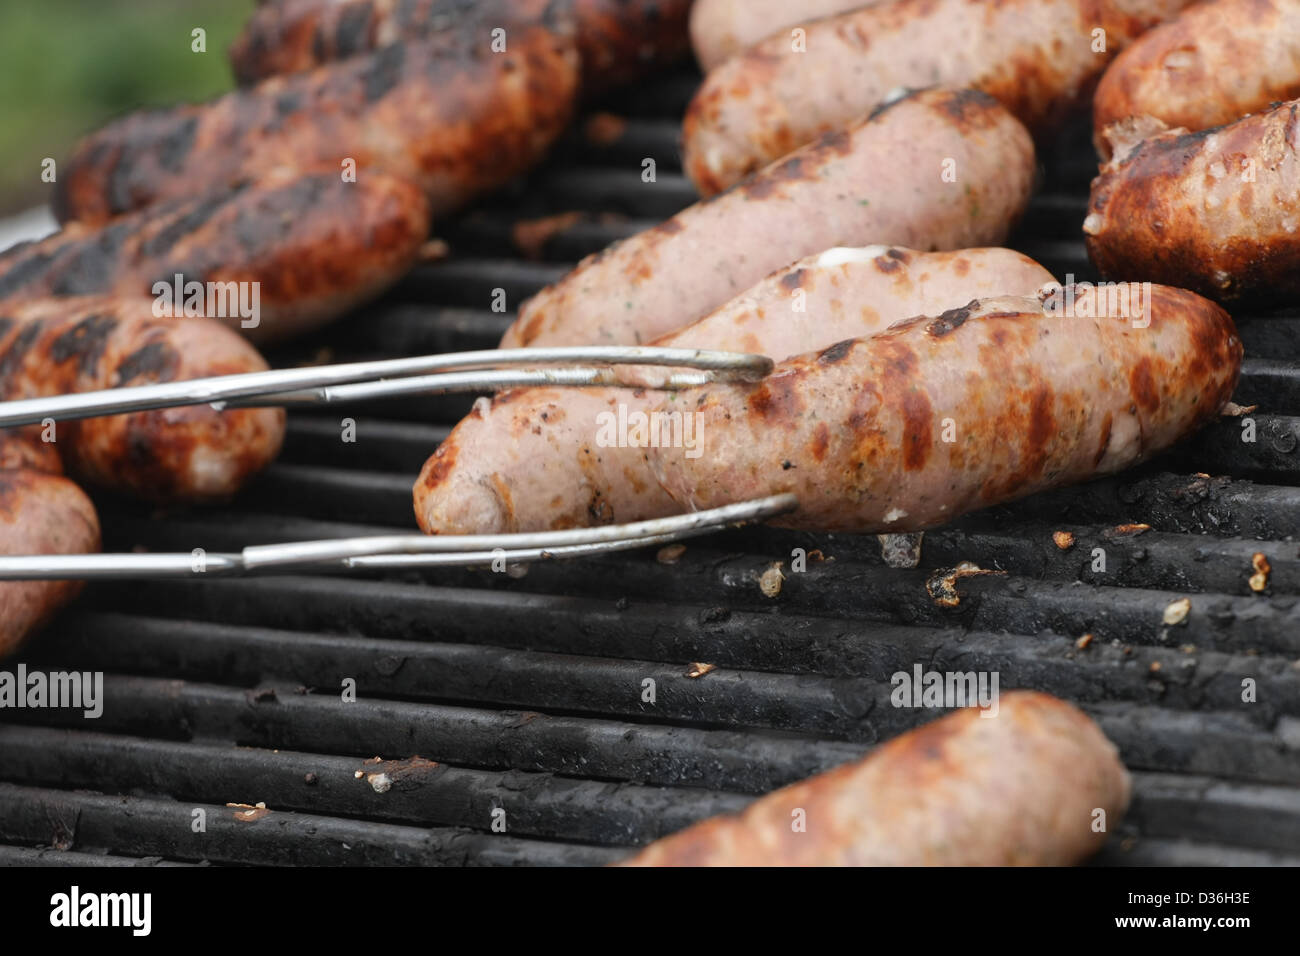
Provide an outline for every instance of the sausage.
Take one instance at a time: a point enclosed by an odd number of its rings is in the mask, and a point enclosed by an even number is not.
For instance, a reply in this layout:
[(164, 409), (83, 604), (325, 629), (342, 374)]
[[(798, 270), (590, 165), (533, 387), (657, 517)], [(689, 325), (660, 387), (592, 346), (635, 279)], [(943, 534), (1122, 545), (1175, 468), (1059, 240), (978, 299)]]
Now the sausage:
[(1034, 178), (1034, 148), (1024, 128), (990, 97), (968, 90), (931, 89), (901, 96), (848, 130), (833, 133), (759, 173), (725, 195), (690, 207), (666, 222), (585, 259), (571, 274), (524, 304), (501, 347), (644, 343), (697, 319), (790, 261), (835, 246), (894, 244), (928, 251), (1001, 244), (1027, 204)]
[(834, 248), (799, 261), (762, 281), (757, 286), (691, 325), (655, 340), (655, 346), (740, 351), (785, 358), (847, 339), (873, 334), (900, 320), (940, 313), (973, 299), (1004, 295), (1031, 295), (1055, 280), (1049, 271), (1029, 257), (1009, 249), (991, 248), (928, 253), (894, 247), (873, 246), (858, 249)]
[[(540, 477), (544, 468), (582, 469), (582, 496), (592, 507), (562, 513), (570, 523), (597, 524), (610, 519), (597, 509), (612, 500), (617, 521), (635, 521), (665, 512), (684, 513), (781, 493), (797, 494), (800, 508), (771, 523), (804, 530), (891, 534), (927, 530), (973, 510), (1126, 468), (1168, 447), (1219, 413), (1239, 377), (1242, 347), (1231, 319), (1221, 308), (1185, 290), (1135, 284), (1098, 289), (1082, 286), (1021, 297), (992, 297), (786, 360), (758, 385), (717, 384), (670, 393), (649, 408), (659, 415), (658, 442), (648, 435), (596, 433), (591, 407), (575, 405), (580, 427), (596, 434), (579, 448), (577, 466), (536, 456), (505, 474), (538, 476), (518, 488), (472, 464), (471, 415), (426, 465), (417, 487), (417, 516), (426, 531), (500, 529), (537, 497), (546, 516), (562, 494)], [(571, 414), (569, 399), (559, 395), (541, 420), (509, 418), (492, 433), (493, 445)]]
[[(170, 304), (179, 312), (184, 306), (186, 283), (257, 283), (257, 316), (244, 320), (234, 298), (213, 299), (211, 311), (205, 294), (202, 307), (258, 342), (283, 340), (322, 325), (382, 291), (408, 270), (428, 234), (429, 222), (422, 193), (406, 181), (364, 170), (355, 182), (344, 182), (336, 172), (279, 175), (200, 196), (165, 202), (118, 218), (100, 227), (72, 223), (48, 238), (21, 246), (0, 257), (0, 303), (41, 297), (114, 294), (132, 297), (158, 295), (170, 286)], [(252, 285), (222, 286), (221, 290), (244, 293), (246, 305), (252, 306)], [(179, 304), (174, 290), (177, 274), (183, 276)]]
[(539, 24), (512, 31), (506, 53), (492, 52), (489, 37), (452, 35), (419, 43), (394, 43), (368, 55), (333, 63), (306, 73), (269, 79), (253, 88), (230, 93), (208, 103), (133, 114), (85, 137), (61, 171), (54, 208), (61, 221), (76, 220), (95, 223), (152, 203), (259, 177), (267, 171), (329, 169), (338, 179), (346, 161), (410, 180), (424, 191), (436, 217), (530, 169), (566, 126), (574, 108), (578, 63), (573, 38)]
[(1300, 289), (1300, 101), (1293, 101), (1220, 128), (1192, 133), (1173, 129), (1137, 142), (1117, 141), (1115, 155), (1092, 183), (1089, 211), (1083, 226), (1090, 257), (1105, 276), (1175, 283), (1225, 303), (1260, 305), (1294, 300)]
[[(561, 389), (535, 387), (481, 400), (428, 461), (414, 490), (417, 521), (427, 533), (494, 533), (549, 530), (670, 515), (681, 509), (654, 479), (645, 456), (603, 446), (598, 425), (602, 415), (627, 416), (653, 411), (670, 398), (663, 392), (605, 388)], [(874, 334), (895, 322), (920, 314), (937, 314), (968, 301), (971, 295), (1031, 294), (1052, 281), (1052, 275), (1028, 257), (1006, 249), (981, 249), (925, 254), (901, 248), (871, 247), (863, 249), (835, 249), (800, 261), (776, 273), (706, 317), (653, 343), (665, 347), (741, 350), (783, 358), (849, 338)], [(627, 381), (642, 385), (659, 385), (658, 370), (626, 370)]]
[[(0, 399), (10, 400), (267, 370), (267, 364), (250, 344), (221, 324), (202, 317), (155, 318), (148, 298), (100, 296), (69, 299), (44, 299), (21, 304), (0, 303)], [(61, 422), (53, 434), (69, 471), (82, 481), (156, 501), (208, 501), (229, 498), (277, 456), (284, 438), (285, 412), (280, 408), (216, 409), (207, 404)]]
[(1152, 116), (1167, 126), (1197, 131), (1223, 125), (1276, 103), (1300, 97), (1300, 0), (1212, 0), (1192, 6), (1170, 22), (1151, 30), (1116, 58), (1100, 80), (1094, 100), (1095, 141), (1103, 160), (1111, 156), (1104, 129), (1134, 117)]
[[(1005, 0), (978, 4), (970, 0), (893, 0), (808, 24), (801, 49), (787, 32), (778, 33), (709, 73), (686, 113), (683, 133), (685, 170), (702, 195), (710, 196), (824, 133), (854, 122), (897, 87), (942, 84), (973, 87), (996, 97), (1037, 135), (1049, 132), (1082, 97), (1116, 51), (1154, 21), (1184, 5), (1188, 0)], [(1105, 30), (1106, 53), (1094, 52), (1094, 29)], [(912, 134), (921, 139), (925, 128), (918, 126)]]
[(874, 4), (882, 0), (865, 3), (860, 0), (696, 0), (691, 12), (689, 26), (692, 47), (699, 65), (707, 71), (734, 55), (753, 46), (774, 33), (817, 19)]
[(636, 79), (678, 58), (687, 48), (686, 22), (691, 0), (401, 0), (281, 0), (258, 7), (231, 48), (230, 57), (237, 80), (244, 85), (275, 75), (302, 71), (399, 41), (419, 40), (475, 24), (479, 37), (487, 37), (493, 29), (539, 22), (562, 24), (575, 33), (582, 64), (582, 89), (588, 97)]
[[(1091, 719), (1069, 703), (1036, 691), (1015, 691), (1001, 695), (996, 713), (968, 706), (889, 741), (859, 761), (825, 772), (762, 797), (738, 814), (712, 818), (649, 845), (621, 866), (1055, 866), (1079, 863), (1100, 849), (1128, 808), (1132, 784), (1115, 748)], [(1095, 827), (1099, 810), (1105, 810), (1105, 828)], [(791, 825), (803, 819), (803, 830)]]
[(673, 448), (646, 448), (652, 474), (683, 511), (702, 510), (740, 500), (788, 492), (797, 494), (801, 506), (771, 523), (800, 529), (884, 533), (913, 532), (932, 528), (970, 511), (1127, 468), (1170, 446), (1218, 414), (1231, 396), (1240, 372), (1242, 346), (1230, 316), (1214, 304), (1182, 289), (1130, 284), (1097, 289), (1071, 286), (1072, 306), (1058, 296), (993, 298), (787, 361), (758, 386), (703, 387), (680, 395), (680, 405), (691, 409), (706, 452), (694, 459)]
[[(58, 457), (52, 448), (23, 433), (0, 430), (0, 555), (95, 553), (100, 548), (100, 527), (93, 504), (77, 485), (62, 476)], [(23, 582), (0, 582), (0, 660), (16, 652), (31, 634), (43, 627), (58, 609), (73, 599), (82, 587), (79, 581), (27, 581)]]

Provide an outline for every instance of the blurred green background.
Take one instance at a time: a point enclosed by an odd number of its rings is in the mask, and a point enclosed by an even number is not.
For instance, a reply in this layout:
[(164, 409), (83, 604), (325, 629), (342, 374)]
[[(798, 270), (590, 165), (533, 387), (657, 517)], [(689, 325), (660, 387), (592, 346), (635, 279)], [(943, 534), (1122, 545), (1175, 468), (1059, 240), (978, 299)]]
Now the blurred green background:
[[(209, 98), (233, 87), (225, 52), (255, 5), (254, 0), (0, 0), (0, 216), (47, 202), (51, 186), (40, 181), (40, 162), (47, 155), (62, 163), (78, 137), (114, 117), (135, 108)], [(191, 53), (191, 31), (199, 26), (206, 30), (206, 53)]]

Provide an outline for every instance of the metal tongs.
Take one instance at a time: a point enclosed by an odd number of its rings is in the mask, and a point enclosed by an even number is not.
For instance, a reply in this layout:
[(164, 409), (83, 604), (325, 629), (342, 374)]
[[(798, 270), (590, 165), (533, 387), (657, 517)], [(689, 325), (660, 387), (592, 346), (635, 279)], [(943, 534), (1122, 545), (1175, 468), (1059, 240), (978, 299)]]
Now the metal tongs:
[[(478, 393), (533, 385), (629, 387), (609, 365), (678, 366), (691, 371), (674, 372), (655, 388), (672, 390), (717, 382), (760, 380), (775, 364), (766, 356), (715, 351), (648, 347), (573, 347), (477, 351), (240, 374), (0, 403), (0, 428), (203, 404), (222, 410), (230, 408), (309, 405), (427, 394)], [(151, 553), (0, 556), (0, 580), (125, 579), (304, 571), (514, 565), (549, 559), (566, 558), (658, 545), (776, 516), (797, 508), (797, 498), (787, 494), (735, 503), (709, 510), (629, 524), (543, 533), (458, 536), (429, 536), (415, 533), (254, 546), (235, 553)]]

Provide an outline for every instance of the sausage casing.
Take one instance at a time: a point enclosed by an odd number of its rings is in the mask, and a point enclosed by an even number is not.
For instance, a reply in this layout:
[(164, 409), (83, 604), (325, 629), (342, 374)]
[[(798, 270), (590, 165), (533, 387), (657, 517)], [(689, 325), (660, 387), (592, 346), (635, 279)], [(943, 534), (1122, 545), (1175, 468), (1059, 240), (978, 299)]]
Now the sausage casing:
[[(186, 282), (238, 284), (230, 289), (252, 303), (251, 283), (257, 283), (258, 323), (234, 313), (221, 319), (256, 342), (283, 340), (322, 325), (382, 291), (410, 268), (428, 234), (429, 221), (422, 193), (408, 182), (372, 171), (362, 171), (355, 182), (344, 182), (337, 172), (279, 175), (194, 198), (173, 200), (131, 213), (98, 227), (75, 223), (46, 238), (0, 253), (0, 303), (55, 296), (113, 294), (127, 297), (154, 296), (156, 282), (174, 288), (177, 274)], [(213, 311), (239, 313), (226, 297)], [(173, 292), (169, 298), (177, 312), (184, 309)]]
[[(22, 304), (0, 304), (0, 398), (11, 400), (265, 370), (268, 366), (252, 346), (225, 326), (204, 318), (155, 318), (148, 298), (89, 297), (72, 299), (44, 299)], [(280, 408), (214, 409), (208, 404), (59, 422), (47, 447), (58, 448), (70, 473), (86, 482), (154, 500), (202, 501), (228, 498), (276, 457), (283, 441), (285, 414)]]
[(237, 80), (244, 85), (275, 75), (304, 71), (327, 62), (356, 55), (394, 42), (418, 40), (460, 30), (463, 37), (467, 25), (476, 24), (480, 35), (487, 36), (494, 29), (539, 22), (574, 32), (582, 62), (582, 87), (590, 95), (629, 82), (674, 59), (686, 50), (686, 20), (691, 0), (283, 0), (258, 7), (229, 51)]
[(793, 260), (836, 246), (891, 244), (927, 251), (1001, 244), (1027, 204), (1034, 178), (1034, 147), (1024, 128), (992, 98), (969, 90), (930, 89), (902, 96), (847, 131), (831, 134), (757, 174), (723, 196), (691, 206), (669, 220), (585, 259), (571, 274), (524, 304), (502, 347), (645, 343), (695, 320)]
[[(636, 450), (602, 445), (599, 424), (604, 416), (632, 418), (658, 409), (670, 397), (659, 391), (599, 388), (569, 389), (533, 388), (481, 400), (430, 459), (414, 489), (418, 524), (429, 533), (494, 533), (547, 530), (664, 516), (680, 509), (653, 477), (647, 458)], [(944, 253), (925, 253), (890, 247), (828, 250), (779, 271), (703, 319), (653, 343), (665, 347), (741, 350), (783, 358), (849, 338), (873, 334), (898, 321), (920, 314), (936, 314), (965, 303), (971, 295), (1033, 294), (1053, 277), (1029, 258), (1007, 249), (976, 249)], [(660, 370), (624, 369), (628, 380), (642, 385), (658, 385)]]
[(1170, 22), (1151, 30), (1118, 56), (1103, 75), (1094, 98), (1094, 125), (1096, 145), (1103, 158), (1108, 158), (1111, 150), (1104, 134), (1107, 127), (1134, 117), (1154, 117), (1168, 127), (1197, 131), (1230, 123), (1245, 115), (1300, 96), (1300, 0), (1208, 0), (1187, 9)]
[(864, 758), (768, 794), (735, 816), (714, 817), (649, 845), (622, 866), (1058, 866), (1078, 863), (1101, 848), (1128, 807), (1132, 783), (1113, 746), (1085, 714), (1066, 702), (1035, 691), (1018, 691), (1001, 695), (994, 717), (974, 707), (964, 708), (889, 741)]
[(506, 53), (492, 52), (490, 35), (452, 36), (415, 43), (394, 43), (364, 56), (332, 63), (306, 73), (269, 79), (253, 88), (230, 93), (208, 103), (133, 114), (86, 137), (61, 169), (55, 206), (59, 219), (95, 223), (149, 204), (250, 180), (274, 170), (332, 170), (337, 179), (349, 159), (361, 170), (373, 169), (409, 180), (424, 190), (434, 216), (452, 209), (530, 169), (569, 122), (574, 106), (579, 61), (572, 38), (536, 23), (510, 32)]
[[(78, 486), (61, 475), (58, 457), (50, 446), (25, 433), (0, 430), (0, 555), (95, 553), (100, 549), (100, 527), (94, 506)], [(82, 583), (69, 581), (0, 581), (0, 660), (15, 652), (63, 606), (78, 594)]]
[(678, 448), (646, 448), (654, 477), (685, 512), (773, 494), (795, 493), (801, 506), (771, 523), (810, 530), (887, 533), (930, 529), (970, 511), (1130, 467), (1171, 445), (1217, 415), (1230, 398), (1240, 373), (1242, 346), (1230, 317), (1216, 305), (1185, 290), (1135, 284), (1104, 287), (1068, 287), (1070, 296), (986, 299), (935, 318), (917, 318), (869, 338), (852, 340), (784, 362), (758, 386), (708, 386), (678, 394), (677, 403), (695, 413), (694, 427), (703, 438), (703, 454), (689, 458)]
[[(1052, 129), (1085, 94), (1115, 52), (1153, 22), (1185, 5), (1188, 0), (1004, 0), (980, 4), (969, 0), (894, 0), (805, 24), (806, 36), (799, 43), (785, 30), (715, 68), (706, 78), (688, 110), (683, 131), (685, 170), (703, 196), (715, 194), (757, 169), (828, 132), (853, 123), (896, 88), (941, 84), (972, 87), (993, 95), (1037, 134)], [(1103, 31), (1105, 50), (1099, 53), (1096, 31)], [(918, 126), (913, 135), (923, 139), (926, 129)]]
[(699, 65), (707, 71), (734, 55), (753, 46), (772, 34), (813, 20), (870, 5), (859, 0), (694, 0), (689, 23), (692, 47)]
[(1300, 103), (1296, 100), (1220, 128), (1191, 133), (1173, 129), (1132, 143), (1123, 142), (1092, 184), (1089, 213), (1083, 224), (1089, 255), (1105, 276), (1123, 279), (1139, 279), (1176, 284), (1225, 303), (1263, 305), (1294, 300), (1300, 291)]

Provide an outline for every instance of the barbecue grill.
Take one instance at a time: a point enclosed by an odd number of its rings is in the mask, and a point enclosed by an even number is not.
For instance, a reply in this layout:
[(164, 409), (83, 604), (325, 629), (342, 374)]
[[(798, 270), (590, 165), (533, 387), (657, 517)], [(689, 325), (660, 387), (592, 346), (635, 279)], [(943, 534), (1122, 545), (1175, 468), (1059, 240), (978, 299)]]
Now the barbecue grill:
[[(24, 655), (30, 668), (106, 672), (103, 717), (87, 721), (78, 710), (3, 710), (0, 726), (0, 862), (139, 864), (602, 864), (705, 816), (739, 809), (756, 795), (847, 761), (936, 714), (890, 706), (890, 674), (914, 668), (998, 672), (1002, 688), (1037, 688), (1081, 705), (1117, 745), (1136, 782), (1133, 807), (1098, 859), (1106, 864), (1300, 864), (1300, 389), (1300, 309), (1267, 316), (1237, 315), (1248, 353), (1237, 403), (1259, 409), (1222, 421), (1144, 469), (984, 512), (925, 536), (919, 568), (888, 567), (875, 537), (746, 528), (694, 541), (678, 556), (639, 552), (505, 573), (463, 570), (98, 584)], [(678, 121), (700, 76), (685, 69), (602, 108), (614, 112), (579, 125), (543, 170), (439, 231), (454, 256), (417, 269), (386, 299), (272, 362), (340, 361), (494, 347), (512, 315), (491, 310), (496, 289), (512, 310), (582, 256), (671, 215), (695, 198), (678, 162)], [(469, 405), (459, 397), (291, 412), (284, 456), (253, 488), (224, 510), (165, 511), (99, 498), (107, 550), (234, 550), (244, 545), (412, 530), (411, 483), (425, 459)], [(1013, 243), (1061, 277), (1095, 280), (1079, 232), (1096, 163), (1082, 122), (1041, 153), (1046, 182)], [(956, 607), (939, 606), (926, 582), (964, 560), (1004, 573), (961, 579)], [(525, 258), (515, 224), (573, 212), (558, 230), (532, 228)], [(776, 563), (785, 573), (778, 596), (767, 596), (758, 581)], [(1256, 553), (1272, 565), (1265, 591), (1251, 589)], [(1166, 609), (1190, 597), (1190, 611), (1167, 625)], [(342, 417), (355, 420), (355, 442), (344, 441)], [(793, 569), (795, 548), (808, 554), (805, 572)], [(205, 810), (206, 832), (194, 832), (195, 809)], [(644, 159), (655, 160), (654, 182), (643, 179)], [(1073, 533), (1072, 547), (1057, 546), (1056, 531)]]

